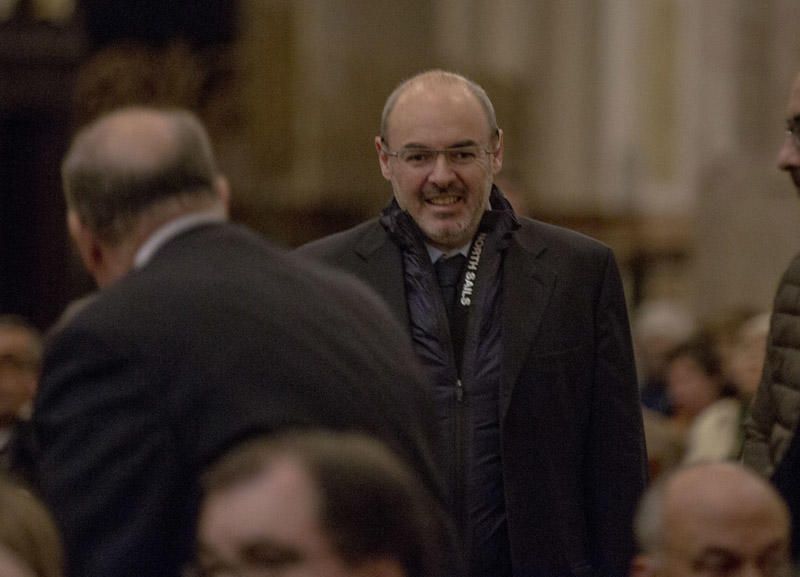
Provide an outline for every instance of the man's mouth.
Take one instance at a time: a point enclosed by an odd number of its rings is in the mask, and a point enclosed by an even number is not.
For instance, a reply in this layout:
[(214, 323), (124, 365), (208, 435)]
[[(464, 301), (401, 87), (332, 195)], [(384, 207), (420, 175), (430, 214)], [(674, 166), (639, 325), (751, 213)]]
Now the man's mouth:
[(425, 199), (427, 203), (432, 204), (436, 206), (449, 206), (455, 204), (461, 200), (461, 197), (457, 195), (441, 195)]

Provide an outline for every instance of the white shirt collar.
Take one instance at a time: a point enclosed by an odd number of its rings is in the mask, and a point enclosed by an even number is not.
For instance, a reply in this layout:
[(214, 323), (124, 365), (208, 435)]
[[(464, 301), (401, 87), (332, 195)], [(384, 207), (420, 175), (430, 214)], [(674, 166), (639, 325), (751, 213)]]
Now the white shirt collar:
[(223, 222), (225, 218), (224, 214), (218, 209), (194, 212), (171, 220), (152, 233), (137, 251), (134, 260), (134, 268), (138, 269), (146, 265), (160, 248), (173, 238), (181, 233), (196, 227), (210, 223)]
[(438, 248), (437, 248), (426, 242), (425, 244), (431, 261), (435, 263), (443, 255), (448, 258), (458, 253), (460, 253), (467, 257), (469, 256), (469, 250), (471, 243), (471, 241), (457, 249), (445, 252)]

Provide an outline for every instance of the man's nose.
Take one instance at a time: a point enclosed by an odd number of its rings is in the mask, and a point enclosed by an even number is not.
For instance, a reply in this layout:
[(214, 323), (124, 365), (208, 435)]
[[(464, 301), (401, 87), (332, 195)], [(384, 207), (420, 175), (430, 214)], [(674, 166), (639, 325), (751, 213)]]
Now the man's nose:
[(434, 159), (433, 164), (429, 178), (430, 181), (440, 186), (451, 182), (454, 177), (454, 173), (446, 154), (442, 151), (438, 151)]
[(777, 158), (777, 165), (779, 169), (786, 170), (797, 167), (800, 167), (800, 152), (796, 143), (793, 135), (787, 131), (782, 144), (779, 150)]

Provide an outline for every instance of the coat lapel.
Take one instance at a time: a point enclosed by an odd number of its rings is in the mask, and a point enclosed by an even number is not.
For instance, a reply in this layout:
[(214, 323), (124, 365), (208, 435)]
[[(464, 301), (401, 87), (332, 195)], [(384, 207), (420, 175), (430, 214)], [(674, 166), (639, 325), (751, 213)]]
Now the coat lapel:
[(527, 358), (534, 338), (538, 331), (542, 316), (547, 307), (556, 283), (556, 273), (551, 269), (543, 265), (539, 257), (546, 251), (546, 246), (535, 239), (525, 242), (523, 235), (518, 234), (508, 247), (503, 267), (503, 383), (501, 413), (501, 418), (505, 416), (513, 389), (523, 365)]
[(365, 281), (381, 296), (397, 319), (401, 322), (403, 328), (409, 331), (409, 320), (405, 292), (405, 282), (403, 276), (402, 253), (388, 237), (382, 226), (376, 222), (356, 244), (354, 249), (362, 264), (358, 276)]

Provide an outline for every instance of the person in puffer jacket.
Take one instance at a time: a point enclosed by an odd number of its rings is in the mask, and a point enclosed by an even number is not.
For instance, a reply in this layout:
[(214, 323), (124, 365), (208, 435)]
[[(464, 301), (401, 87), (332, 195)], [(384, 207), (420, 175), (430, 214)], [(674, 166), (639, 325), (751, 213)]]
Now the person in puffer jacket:
[[(775, 295), (767, 344), (767, 353), (761, 380), (748, 418), (745, 422), (745, 436), (742, 459), (745, 464), (771, 479), (786, 500), (792, 515), (792, 552), (795, 563), (800, 562), (800, 441), (796, 432), (800, 415), (800, 313), (797, 300), (800, 293), (800, 255), (796, 255), (784, 274)], [(796, 188), (800, 194), (800, 73), (794, 80), (789, 99), (785, 137), (778, 154), (777, 163), (780, 169), (788, 172)]]

